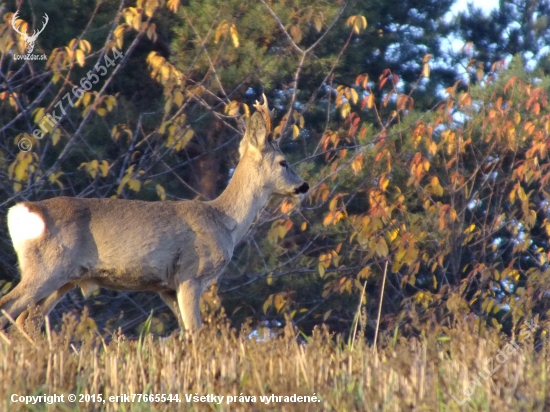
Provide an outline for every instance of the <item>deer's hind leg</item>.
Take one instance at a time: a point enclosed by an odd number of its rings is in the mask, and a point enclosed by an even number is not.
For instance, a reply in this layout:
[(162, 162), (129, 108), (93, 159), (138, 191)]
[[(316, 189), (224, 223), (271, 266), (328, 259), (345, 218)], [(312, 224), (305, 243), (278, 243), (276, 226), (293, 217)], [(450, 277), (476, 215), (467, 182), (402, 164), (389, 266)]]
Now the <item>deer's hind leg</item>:
[[(64, 297), (67, 293), (75, 287), (75, 283), (68, 283), (63, 286), (51, 294), (46, 298), (42, 299), (37, 302), (38, 310), (38, 314), (42, 319), (49, 314), (53, 309)], [(24, 326), (24, 323), (30, 313), (29, 309), (25, 309), (17, 318), (16, 323), (21, 326)]]
[[(30, 307), (42, 302), (44, 308), (49, 312), (55, 305), (70, 289), (67, 285), (68, 271), (59, 267), (49, 271), (45, 268), (38, 265), (28, 264), (23, 266), (21, 282), (5, 296), (0, 299), (0, 309), (6, 311), (12, 318), (16, 319)], [(0, 315), (0, 329), (6, 325), (7, 321), (6, 317)], [(21, 323), (25, 319), (26, 315), (22, 318)]]

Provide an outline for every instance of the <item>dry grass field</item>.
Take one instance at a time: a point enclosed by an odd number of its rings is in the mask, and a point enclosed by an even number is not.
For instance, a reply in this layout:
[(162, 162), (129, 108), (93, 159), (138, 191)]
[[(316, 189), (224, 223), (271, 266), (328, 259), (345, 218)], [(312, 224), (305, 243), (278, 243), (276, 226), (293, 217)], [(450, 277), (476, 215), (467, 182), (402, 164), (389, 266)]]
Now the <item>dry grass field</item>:
[[(428, 332), (419, 340), (386, 337), (379, 345), (378, 351), (359, 340), (352, 344), (323, 330), (317, 330), (307, 340), (288, 327), (277, 336), (250, 335), (250, 330), (244, 329), (238, 333), (222, 321), (206, 326), (197, 336), (185, 338), (176, 333), (164, 338), (147, 334), (132, 340), (120, 335), (100, 336), (86, 319), (77, 322), (74, 317), (67, 317), (59, 330), (37, 329), (26, 336), (14, 327), (0, 336), (0, 410), (5, 411), (173, 411), (178, 410), (201, 411), (435, 411), (547, 411), (549, 354), (544, 332), (539, 345), (535, 345), (531, 334), (526, 334), (513, 346), (508, 338), (491, 330), (479, 331), (472, 323), (465, 322), (451, 329)], [(132, 394), (164, 394), (179, 398), (162, 402), (128, 401)], [(55, 395), (63, 396), (63, 402), (44, 403), (41, 398), (27, 398), (35, 405), (25, 404), (23, 396)], [(304, 402), (291, 402), (299, 396), (310, 397)], [(77, 402), (68, 402), (69, 394), (77, 395)], [(126, 399), (110, 398), (128, 394)]]

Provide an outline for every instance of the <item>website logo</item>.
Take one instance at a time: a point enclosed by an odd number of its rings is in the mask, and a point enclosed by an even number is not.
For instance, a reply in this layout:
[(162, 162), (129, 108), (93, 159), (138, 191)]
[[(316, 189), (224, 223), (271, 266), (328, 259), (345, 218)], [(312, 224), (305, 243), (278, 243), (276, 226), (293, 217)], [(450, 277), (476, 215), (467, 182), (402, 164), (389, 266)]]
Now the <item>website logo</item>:
[[(39, 30), (34, 30), (32, 36), (30, 36), (25, 32), (20, 31), (16, 25), (16, 21), (18, 16), (19, 10), (13, 16), (11, 21), (13, 29), (20, 34), (23, 39), (27, 44), (26, 52), (29, 56), (33, 51), (36, 41), (38, 37), (42, 32), (45, 28), (48, 23), (49, 19), (48, 15), (45, 12), (43, 17), (44, 19), (42, 28)], [(15, 56), (17, 60), (18, 56)]]

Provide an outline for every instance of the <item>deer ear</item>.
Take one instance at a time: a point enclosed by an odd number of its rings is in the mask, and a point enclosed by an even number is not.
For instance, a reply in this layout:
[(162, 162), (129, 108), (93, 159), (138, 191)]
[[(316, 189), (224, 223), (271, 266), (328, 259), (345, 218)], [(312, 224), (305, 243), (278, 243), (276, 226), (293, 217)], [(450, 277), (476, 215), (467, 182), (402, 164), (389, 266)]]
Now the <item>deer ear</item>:
[(252, 145), (257, 149), (261, 151), (265, 148), (267, 141), (267, 126), (262, 116), (258, 111), (251, 116), (250, 122), (248, 126), (247, 131), (249, 142)]
[(265, 149), (267, 142), (268, 137), (267, 128), (265, 121), (262, 116), (259, 112), (255, 112), (251, 117), (248, 123), (245, 134), (241, 142), (239, 150), (241, 155), (242, 156), (246, 150), (247, 146), (252, 148), (260, 152)]
[(272, 114), (269, 110), (266, 95), (262, 94), (263, 105), (257, 101), (254, 105), (257, 111), (253, 114), (247, 124), (246, 131), (239, 148), (241, 158), (248, 148), (256, 151), (261, 157), (261, 152), (265, 149), (268, 143), (273, 141), (272, 130)]

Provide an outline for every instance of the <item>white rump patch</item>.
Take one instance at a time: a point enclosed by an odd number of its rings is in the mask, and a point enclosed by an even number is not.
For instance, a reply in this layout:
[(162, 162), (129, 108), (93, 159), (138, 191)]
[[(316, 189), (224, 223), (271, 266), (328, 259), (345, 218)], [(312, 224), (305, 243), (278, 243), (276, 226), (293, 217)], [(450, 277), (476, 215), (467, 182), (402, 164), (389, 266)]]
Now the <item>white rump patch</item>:
[(20, 246), (25, 242), (36, 238), (43, 234), (45, 230), (45, 223), (41, 216), (36, 213), (32, 212), (23, 204), (18, 204), (9, 209), (7, 217), (8, 228), (15, 250), (19, 250)]

